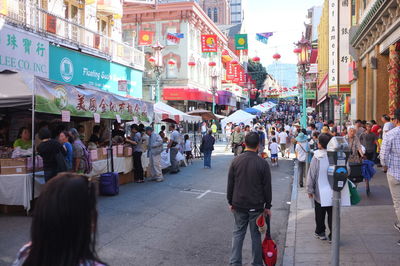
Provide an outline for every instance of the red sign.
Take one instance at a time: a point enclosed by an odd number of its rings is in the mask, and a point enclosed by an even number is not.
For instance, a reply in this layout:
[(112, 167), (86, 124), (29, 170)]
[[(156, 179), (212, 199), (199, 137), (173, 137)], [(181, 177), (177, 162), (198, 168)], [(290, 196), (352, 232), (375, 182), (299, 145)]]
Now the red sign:
[(217, 35), (201, 35), (201, 40), (202, 52), (217, 52), (218, 44), (218, 42)]
[(356, 63), (357, 62), (353, 61), (349, 63), (348, 70), (348, 82), (351, 82), (356, 79), (354, 75), (355, 70), (357, 69), (356, 67)]
[(153, 40), (154, 32), (150, 31), (140, 31), (139, 34), (139, 41), (138, 45), (143, 45), (143, 46), (147, 45), (151, 45), (153, 42)]
[(51, 15), (46, 15), (46, 30), (51, 33), (56, 34), (57, 22), (56, 17)]
[(234, 78), (234, 67), (236, 67), (229, 62), (227, 62), (226, 65), (226, 80), (233, 80)]
[(243, 86), (245, 82), (246, 82), (244, 69), (240, 67), (239, 76), (239, 85), (242, 86)]
[(234, 74), (233, 83), (234, 83), (238, 84), (240, 79), (240, 65), (235, 65), (234, 68)]
[(164, 88), (163, 91), (163, 99), (166, 100), (188, 100), (195, 101), (212, 102), (212, 94), (205, 91), (201, 91), (197, 89), (185, 88)]

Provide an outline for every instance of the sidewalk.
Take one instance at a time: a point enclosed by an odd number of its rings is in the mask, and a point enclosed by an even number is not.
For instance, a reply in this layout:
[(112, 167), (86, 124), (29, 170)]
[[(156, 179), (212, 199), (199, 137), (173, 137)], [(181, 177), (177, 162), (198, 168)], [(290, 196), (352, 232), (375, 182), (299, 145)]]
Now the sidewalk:
[[(399, 265), (400, 259), (400, 247), (395, 243), (400, 239), (400, 235), (398, 231), (394, 229), (393, 225), (396, 220), (392, 201), (385, 174), (379, 169), (370, 184), (371, 190), (371, 194), (369, 198), (366, 196), (364, 183), (361, 183), (358, 188), (362, 200), (357, 206), (345, 207), (341, 208), (341, 237), (340, 260), (340, 265), (361, 265), (365, 266), (374, 265)], [(283, 266), (296, 265), (330, 265), (331, 246), (328, 242), (315, 239), (313, 235), (315, 230), (314, 211), (311, 207), (311, 202), (306, 193), (305, 188), (298, 188), (294, 186), (292, 192), (292, 199), (289, 217), (284, 256), (283, 261)], [(296, 177), (293, 184), (297, 184)]]

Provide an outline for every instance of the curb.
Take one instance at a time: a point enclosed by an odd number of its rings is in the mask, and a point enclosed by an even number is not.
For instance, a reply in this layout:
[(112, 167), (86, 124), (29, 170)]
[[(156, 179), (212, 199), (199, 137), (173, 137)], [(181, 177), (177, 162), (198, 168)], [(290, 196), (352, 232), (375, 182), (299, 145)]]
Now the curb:
[(298, 190), (297, 183), (298, 185), (297, 168), (297, 164), (294, 168), (293, 182), (292, 185), (291, 204), (289, 213), (285, 244), (283, 256), (283, 260), (282, 265), (288, 266), (289, 265), (295, 265), (295, 243), (296, 239), (297, 209), (297, 198)]

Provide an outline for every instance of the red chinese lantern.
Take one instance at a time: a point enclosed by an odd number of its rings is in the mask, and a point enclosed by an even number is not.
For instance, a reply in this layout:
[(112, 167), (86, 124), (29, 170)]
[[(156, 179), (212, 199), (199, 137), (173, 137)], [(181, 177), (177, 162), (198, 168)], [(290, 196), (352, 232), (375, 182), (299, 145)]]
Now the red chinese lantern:
[(279, 53), (277, 53), (273, 55), (273, 59), (278, 60), (282, 57), (281, 56)]
[(229, 56), (229, 52), (228, 51), (224, 49), (222, 52), (222, 56)]
[(235, 88), (235, 91), (239, 91), (239, 88)]
[(293, 86), (292, 89), (297, 89), (297, 87), (295, 86)]
[(240, 63), (236, 60), (232, 60), (231, 63), (233, 65), (237, 65)]
[(155, 61), (155, 57), (152, 56), (147, 60), (151, 63), (155, 63), (156, 59)]
[(189, 60), (188, 65), (192, 67), (196, 65), (197, 64), (193, 61), (190, 61)]
[(172, 59), (171, 58), (168, 62), (169, 65), (174, 65), (177, 63)]
[(301, 48), (296, 48), (292, 51), (296, 54), (302, 53), (300, 52), (302, 51)]
[(230, 88), (226, 88), (226, 91), (230, 91)]
[(259, 62), (260, 61), (260, 57), (256, 56), (252, 59), (254, 62)]
[(250, 90), (246, 88), (243, 89), (244, 92), (248, 92)]
[(216, 66), (216, 62), (209, 62), (208, 66), (209, 65), (211, 67), (215, 67)]

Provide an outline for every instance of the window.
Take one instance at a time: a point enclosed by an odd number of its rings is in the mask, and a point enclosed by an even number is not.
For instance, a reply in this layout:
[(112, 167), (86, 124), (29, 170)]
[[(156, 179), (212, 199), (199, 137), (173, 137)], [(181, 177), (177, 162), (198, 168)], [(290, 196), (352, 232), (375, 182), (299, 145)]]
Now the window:
[(214, 8), (214, 18), (213, 20), (216, 24), (218, 21), (218, 12), (217, 8)]
[(209, 18), (212, 18), (211, 9), (212, 8), (208, 8), (208, 12), (207, 13)]

